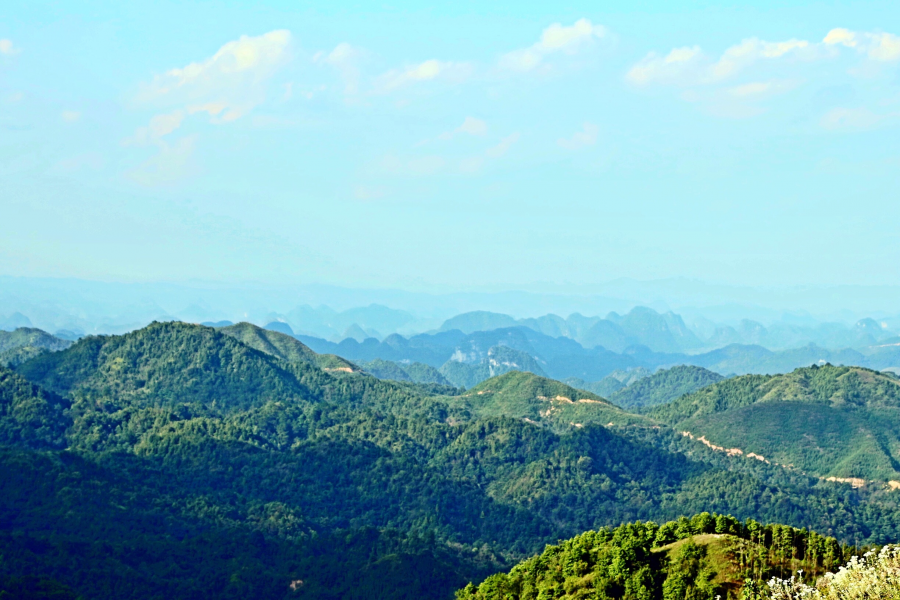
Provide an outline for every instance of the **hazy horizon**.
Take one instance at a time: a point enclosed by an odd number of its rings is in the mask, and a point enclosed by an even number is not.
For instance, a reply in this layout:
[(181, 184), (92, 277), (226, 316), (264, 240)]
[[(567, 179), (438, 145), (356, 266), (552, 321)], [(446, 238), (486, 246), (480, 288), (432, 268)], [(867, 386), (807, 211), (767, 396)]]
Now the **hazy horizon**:
[(237, 2), (219, 6), (178, 3), (117, 3), (83, 0), (74, 3), (10, 2), (0, 13), (0, 177), (5, 230), (0, 242), (0, 275), (100, 280), (273, 282), (414, 290), (598, 288), (622, 278), (651, 281), (679, 278), (741, 286), (900, 286), (899, 253), (892, 214), (900, 163), (896, 133), (900, 112), (898, 5), (891, 2), (766, 2), (747, 7), (696, 2), (632, 5), (586, 3), (479, 7), (456, 3), (360, 5), (349, 11), (334, 3)]
[(436, 329), (446, 319), (475, 310), (506, 314), (519, 319), (555, 314), (565, 318), (576, 313), (591, 317), (605, 317), (612, 312), (624, 314), (636, 307), (648, 307), (661, 313), (672, 311), (692, 323), (699, 319), (725, 325), (736, 325), (744, 319), (768, 325), (781, 322), (809, 326), (826, 323), (849, 325), (865, 317), (900, 322), (900, 310), (891, 310), (900, 296), (899, 286), (801, 286), (763, 287), (732, 286), (680, 279), (649, 281), (621, 279), (594, 288), (592, 293), (572, 293), (562, 289), (489, 291), (465, 290), (421, 291), (392, 288), (354, 288), (317, 284), (304, 285), (216, 282), (125, 282), (0, 276), (0, 325), (15, 313), (22, 313), (33, 325), (47, 329), (78, 329), (88, 332), (120, 332), (141, 327), (153, 320), (173, 318), (190, 321), (246, 320), (260, 325), (279, 320), (288, 321), (287, 314), (303, 306), (340, 312), (378, 305), (408, 313), (415, 323), (380, 333), (418, 333)]

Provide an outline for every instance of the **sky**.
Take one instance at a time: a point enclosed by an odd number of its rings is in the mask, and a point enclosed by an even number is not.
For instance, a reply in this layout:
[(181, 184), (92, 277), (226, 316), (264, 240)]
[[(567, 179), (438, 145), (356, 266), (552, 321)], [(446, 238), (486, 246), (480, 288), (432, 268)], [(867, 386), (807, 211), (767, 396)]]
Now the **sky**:
[(432, 2), (133, 2), (3, 0), (0, 14), (0, 275), (123, 281), (245, 281), (438, 291), (535, 289), (586, 290), (620, 278), (647, 280), (686, 278), (731, 285), (900, 285), (897, 201), (900, 179), (900, 4), (894, 1), (721, 3), (717, 2)]

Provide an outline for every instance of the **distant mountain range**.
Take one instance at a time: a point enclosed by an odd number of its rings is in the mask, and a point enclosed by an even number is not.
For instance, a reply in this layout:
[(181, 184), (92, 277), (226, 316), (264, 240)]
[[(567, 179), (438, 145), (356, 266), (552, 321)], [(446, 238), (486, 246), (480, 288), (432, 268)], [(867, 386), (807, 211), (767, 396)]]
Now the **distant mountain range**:
[[(275, 320), (259, 331), (273, 331), (290, 337), (319, 355), (330, 355), (335, 368), (348, 368), (339, 360), (361, 363), (388, 361), (396, 363), (393, 377), (387, 376), (384, 363), (372, 372), (385, 378), (402, 378), (410, 365), (419, 364), (417, 377), (407, 376), (409, 381), (423, 381), (469, 388), (484, 380), (513, 370), (524, 371), (568, 382), (577, 387), (609, 397), (636, 379), (678, 365), (698, 366), (724, 376), (753, 373), (776, 374), (815, 364), (831, 364), (900, 371), (900, 337), (885, 337), (890, 333), (875, 322), (860, 322), (857, 327), (866, 342), (881, 336), (876, 342), (866, 346), (834, 350), (812, 344), (775, 352), (760, 345), (736, 344), (701, 352), (660, 352), (647, 345), (632, 344), (617, 352), (600, 345), (588, 347), (567, 336), (550, 335), (566, 333), (597, 341), (602, 332), (617, 348), (627, 341), (643, 341), (666, 347), (697, 344), (698, 338), (691, 333), (677, 315), (661, 315), (649, 309), (635, 309), (624, 316), (612, 315), (607, 319), (572, 316), (567, 321), (550, 316), (537, 320), (526, 320), (512, 327), (467, 332), (450, 326), (485, 327), (510, 322), (511, 317), (485, 312), (462, 315), (445, 323), (442, 331), (405, 337), (394, 333), (380, 341), (373, 337), (362, 339), (346, 338), (338, 342), (295, 333), (287, 323)], [(20, 328), (12, 332), (0, 332), (0, 364), (14, 365), (46, 351), (65, 349), (72, 341), (32, 328)], [(206, 323), (234, 336), (248, 335), (248, 324), (232, 325), (230, 321)], [(255, 347), (271, 342), (257, 339), (249, 343)], [(425, 366), (437, 372), (425, 374)]]
[(723, 348), (695, 354), (656, 352), (645, 346), (629, 346), (620, 354), (600, 346), (587, 348), (568, 337), (553, 337), (523, 326), (467, 333), (455, 329), (431, 334), (421, 334), (407, 338), (394, 334), (381, 342), (373, 338), (360, 342), (349, 338), (337, 343), (307, 336), (296, 337), (317, 352), (335, 354), (354, 361), (388, 360), (398, 362), (419, 362), (438, 368), (454, 385), (469, 387), (484, 379), (511, 370), (527, 371), (561, 380), (577, 379), (581, 388), (611, 394), (621, 387), (610, 381), (611, 386), (596, 388), (597, 384), (616, 371), (631, 372), (640, 368), (651, 372), (678, 365), (698, 366), (722, 375), (737, 375), (751, 373), (784, 373), (800, 367), (825, 363), (860, 366), (881, 370), (900, 368), (900, 344), (888, 339), (879, 344), (859, 349), (830, 350), (813, 344), (781, 351), (772, 351), (758, 345), (732, 344)]

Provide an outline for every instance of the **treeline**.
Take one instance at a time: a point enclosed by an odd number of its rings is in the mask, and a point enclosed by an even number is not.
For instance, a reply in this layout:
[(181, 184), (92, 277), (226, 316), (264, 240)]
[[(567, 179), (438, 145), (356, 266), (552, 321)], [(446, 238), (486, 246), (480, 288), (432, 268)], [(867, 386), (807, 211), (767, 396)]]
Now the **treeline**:
[(470, 584), (456, 593), (457, 600), (549, 600), (568, 598), (595, 598), (685, 600), (712, 600), (717, 597), (738, 598), (746, 583), (748, 590), (760, 590), (760, 580), (773, 575), (803, 571), (807, 580), (835, 568), (850, 557), (858, 549), (841, 545), (836, 539), (805, 530), (777, 524), (763, 525), (751, 519), (742, 522), (734, 517), (703, 512), (689, 519), (685, 517), (659, 525), (652, 522), (638, 522), (587, 532), (559, 544), (547, 546), (542, 553), (519, 564), (507, 573), (494, 574), (478, 585)]

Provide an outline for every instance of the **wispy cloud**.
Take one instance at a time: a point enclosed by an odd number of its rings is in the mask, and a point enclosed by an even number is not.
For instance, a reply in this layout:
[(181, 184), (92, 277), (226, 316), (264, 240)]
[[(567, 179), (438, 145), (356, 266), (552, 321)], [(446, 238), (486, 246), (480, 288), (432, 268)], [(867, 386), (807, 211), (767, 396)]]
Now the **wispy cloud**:
[(575, 132), (570, 138), (560, 138), (556, 143), (561, 147), (570, 150), (575, 150), (594, 145), (597, 140), (599, 132), (599, 126), (586, 121), (580, 131)]
[(392, 154), (384, 157), (379, 161), (378, 168), (379, 171), (393, 175), (408, 176), (427, 176), (434, 175), (441, 171), (447, 163), (443, 157), (435, 155), (427, 155), (410, 158), (403, 158)]
[(16, 47), (10, 39), (0, 39), (0, 55), (11, 56), (17, 54), (22, 50)]
[(777, 42), (772, 42), (749, 37), (740, 43), (727, 48), (718, 59), (712, 60), (704, 54), (699, 46), (673, 48), (665, 57), (651, 52), (629, 70), (626, 77), (631, 83), (638, 85), (660, 84), (683, 85), (692, 85), (715, 84), (735, 76), (748, 67), (761, 60), (771, 60), (801, 53), (809, 49), (810, 45), (809, 41), (793, 39)]
[(498, 158), (504, 156), (515, 143), (519, 141), (520, 135), (517, 131), (508, 136), (501, 139), (501, 140), (497, 145), (490, 148), (485, 151), (485, 155), (490, 158)]
[(442, 133), (437, 138), (441, 140), (449, 140), (461, 134), (473, 136), (482, 136), (486, 134), (487, 130), (487, 123), (484, 121), (471, 116), (467, 116), (461, 125), (455, 129)]
[(179, 107), (190, 113), (206, 112), (218, 122), (227, 122), (239, 119), (265, 100), (265, 82), (287, 61), (291, 34), (286, 30), (277, 30), (256, 37), (244, 36), (225, 44), (211, 58), (167, 71), (142, 88), (136, 98), (138, 105)]
[(900, 60), (900, 37), (889, 33), (879, 32), (856, 32), (841, 28), (837, 28), (830, 31), (823, 40), (823, 44), (831, 46), (839, 45), (855, 49), (870, 59), (881, 62), (891, 62)]
[(71, 110), (64, 110), (61, 114), (61, 118), (66, 122), (71, 123), (75, 123), (81, 119), (81, 113), (77, 111)]
[(519, 141), (520, 135), (517, 131), (499, 140), (497, 144), (486, 149), (481, 154), (464, 159), (460, 163), (460, 172), (468, 174), (473, 174), (482, 170), (489, 160), (496, 160), (506, 155), (515, 143)]
[(540, 65), (547, 56), (559, 52), (570, 54), (574, 53), (592, 41), (607, 36), (607, 29), (601, 25), (593, 25), (590, 20), (582, 18), (570, 26), (564, 26), (559, 23), (552, 24), (543, 31), (539, 41), (531, 46), (509, 52), (500, 57), (498, 65), (502, 68), (522, 72), (531, 71)]
[(877, 113), (865, 107), (850, 108), (840, 107), (831, 110), (824, 114), (820, 122), (823, 128), (833, 131), (864, 131), (878, 128), (891, 124), (896, 124), (900, 118), (900, 112), (884, 113)]
[(360, 64), (368, 54), (365, 50), (342, 41), (331, 52), (317, 52), (313, 57), (313, 62), (328, 65), (337, 70), (343, 80), (345, 88), (345, 93), (354, 94), (358, 91), (360, 79)]
[(692, 72), (703, 56), (699, 46), (674, 48), (664, 56), (659, 56), (655, 52), (651, 52), (629, 70), (626, 77), (631, 83), (642, 85), (653, 83), (673, 83), (683, 79), (686, 73)]
[(228, 123), (241, 118), (265, 101), (267, 80), (288, 61), (291, 36), (288, 30), (276, 30), (259, 36), (242, 36), (223, 45), (209, 58), (167, 71), (142, 87), (134, 99), (137, 107), (163, 108), (167, 109), (153, 116), (146, 126), (138, 127), (132, 136), (122, 141), (124, 145), (156, 145), (159, 149), (159, 154), (130, 174), (131, 178), (145, 185), (171, 182), (181, 178), (189, 171), (188, 162), (196, 144), (196, 135), (172, 141), (165, 139), (178, 130), (190, 115), (206, 114), (212, 123)]
[(443, 61), (431, 59), (420, 63), (388, 71), (376, 79), (375, 86), (375, 92), (389, 92), (413, 83), (443, 80), (452, 83), (459, 83), (467, 79), (473, 71), (472, 65), (464, 62)]
[(835, 56), (834, 48), (840, 46), (854, 49), (870, 60), (882, 62), (900, 61), (900, 37), (885, 32), (856, 32), (842, 28), (830, 30), (820, 43), (794, 38), (782, 41), (766, 41), (755, 37), (746, 39), (728, 48), (717, 58), (711, 58), (703, 53), (699, 46), (674, 48), (665, 56), (651, 52), (629, 70), (625, 78), (635, 85), (664, 84), (692, 86), (716, 84), (734, 77), (749, 67), (760, 62), (791, 58), (806, 60), (822, 59)]

